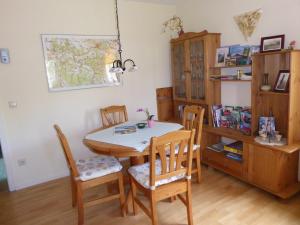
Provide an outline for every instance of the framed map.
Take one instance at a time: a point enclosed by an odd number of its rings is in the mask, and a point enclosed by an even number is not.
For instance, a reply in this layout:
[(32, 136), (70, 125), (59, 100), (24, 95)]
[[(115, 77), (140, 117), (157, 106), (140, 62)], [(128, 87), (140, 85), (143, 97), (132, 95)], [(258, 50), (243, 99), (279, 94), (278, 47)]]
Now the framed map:
[(95, 36), (73, 35), (41, 35), (43, 47), (48, 84), (50, 91), (58, 91), (97, 87), (112, 86), (120, 84), (116, 74), (109, 73), (109, 70), (112, 66), (113, 61), (118, 58), (117, 50), (118, 48), (117, 36)]

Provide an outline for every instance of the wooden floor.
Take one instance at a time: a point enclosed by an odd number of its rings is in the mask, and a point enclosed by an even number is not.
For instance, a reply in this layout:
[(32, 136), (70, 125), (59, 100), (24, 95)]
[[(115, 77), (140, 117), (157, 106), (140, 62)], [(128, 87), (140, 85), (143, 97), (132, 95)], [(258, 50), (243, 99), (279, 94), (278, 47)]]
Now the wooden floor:
[[(291, 199), (283, 201), (267, 193), (214, 170), (203, 168), (203, 180), (202, 184), (194, 184), (192, 188), (193, 196), (193, 205), (194, 223), (197, 225), (300, 225), (300, 194)], [(71, 197), (69, 183), (69, 179), (65, 178), (13, 193), (4, 192), (0, 193), (0, 225), (76, 225), (77, 218), (76, 211), (71, 206)], [(86, 225), (150, 225), (150, 221), (140, 209), (139, 215), (135, 216), (130, 215), (124, 218), (120, 216), (118, 201), (86, 209)], [(162, 202), (158, 204), (159, 219), (160, 225), (178, 225), (187, 224), (185, 208), (179, 200), (172, 203), (166, 202)]]

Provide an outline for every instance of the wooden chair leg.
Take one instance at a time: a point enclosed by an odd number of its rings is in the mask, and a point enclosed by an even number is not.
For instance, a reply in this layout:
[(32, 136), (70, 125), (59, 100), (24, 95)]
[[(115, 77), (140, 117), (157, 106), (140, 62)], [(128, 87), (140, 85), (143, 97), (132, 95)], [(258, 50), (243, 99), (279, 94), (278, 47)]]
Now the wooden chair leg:
[(137, 215), (138, 211), (138, 207), (135, 201), (135, 199), (137, 195), (136, 185), (135, 185), (133, 180), (132, 179), (131, 177), (130, 179), (131, 189), (132, 199), (133, 211), (134, 215)]
[(120, 197), (120, 206), (123, 218), (124, 216), (125, 218), (127, 211), (127, 206), (125, 206), (125, 193), (124, 188), (123, 175), (121, 171), (119, 174), (119, 177), (118, 182)]
[(152, 225), (158, 225), (157, 209), (156, 204), (155, 194), (156, 193), (152, 192), (150, 197), (150, 201), (151, 215)]
[(201, 165), (200, 154), (200, 150), (197, 150), (196, 153), (196, 161), (197, 175), (197, 180), (199, 184), (201, 181)]
[(77, 182), (77, 201), (78, 217), (78, 225), (83, 225), (84, 223), (84, 211), (83, 196), (83, 192), (80, 182)]
[(77, 191), (76, 183), (73, 178), (74, 177), (70, 176), (70, 180), (72, 193), (72, 204), (73, 208), (76, 206), (77, 202), (77, 193), (76, 189)]
[(188, 185), (186, 195), (186, 201), (187, 211), (188, 225), (193, 225), (193, 220), (192, 205), (192, 199), (191, 186), (191, 182), (192, 181), (188, 180)]

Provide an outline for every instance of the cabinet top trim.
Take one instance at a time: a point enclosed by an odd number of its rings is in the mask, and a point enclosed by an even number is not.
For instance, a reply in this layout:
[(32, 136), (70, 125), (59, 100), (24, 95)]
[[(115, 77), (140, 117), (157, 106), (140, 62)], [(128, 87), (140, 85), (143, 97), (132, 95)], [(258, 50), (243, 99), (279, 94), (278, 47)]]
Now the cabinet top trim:
[(170, 42), (172, 43), (180, 41), (182, 41), (193, 38), (200, 37), (208, 35), (219, 35), (220, 37), (221, 33), (209, 33), (207, 32), (209, 31), (205, 30), (201, 32), (188, 32), (181, 35), (180, 36), (180, 37), (172, 39), (171, 40)]

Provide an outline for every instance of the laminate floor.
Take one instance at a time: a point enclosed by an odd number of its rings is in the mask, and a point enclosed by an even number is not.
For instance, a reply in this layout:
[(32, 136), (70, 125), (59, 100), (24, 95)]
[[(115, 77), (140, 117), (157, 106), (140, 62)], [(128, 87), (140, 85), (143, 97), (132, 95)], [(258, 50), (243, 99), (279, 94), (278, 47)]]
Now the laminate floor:
[[(194, 225), (300, 225), (300, 194), (288, 200), (281, 200), (259, 189), (244, 183), (232, 177), (211, 169), (203, 168), (203, 182), (200, 184), (193, 184), (192, 188)], [(0, 225), (77, 225), (77, 211), (71, 207), (71, 198), (69, 182), (69, 178), (64, 178), (12, 193), (4, 192), (0, 193)], [(131, 213), (126, 217), (120, 217), (119, 202), (115, 201), (92, 207), (87, 209), (85, 217), (86, 225), (150, 225), (151, 223), (147, 216), (140, 210), (138, 215), (134, 217)], [(186, 210), (182, 202), (178, 200), (172, 203), (166, 201), (158, 204), (159, 221), (160, 225), (180, 225), (187, 224), (186, 215)], [(91, 195), (97, 192), (105, 192), (105, 188), (92, 190)]]

